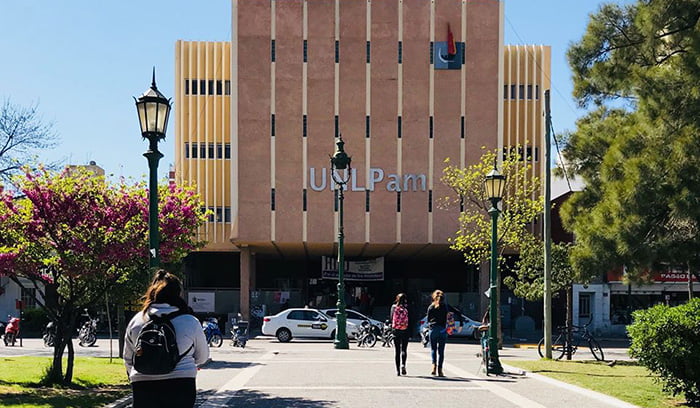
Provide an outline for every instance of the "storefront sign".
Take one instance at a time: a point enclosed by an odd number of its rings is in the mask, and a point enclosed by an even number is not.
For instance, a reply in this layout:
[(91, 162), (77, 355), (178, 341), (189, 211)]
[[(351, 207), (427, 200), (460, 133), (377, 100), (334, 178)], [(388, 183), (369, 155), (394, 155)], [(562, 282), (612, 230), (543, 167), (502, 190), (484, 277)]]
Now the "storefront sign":
[(211, 313), (215, 312), (215, 292), (188, 292), (188, 305), (192, 308), (194, 312), (198, 312)]
[[(344, 280), (351, 281), (384, 281), (384, 259), (381, 257), (375, 259), (363, 261), (346, 261), (344, 271)], [(322, 257), (322, 279), (338, 280), (338, 266), (337, 259), (329, 257)]]
[[(378, 184), (384, 184), (385, 189), (390, 192), (411, 191), (426, 191), (427, 182), (427, 178), (425, 174), (406, 174), (402, 175), (393, 173), (385, 173), (382, 168), (376, 168), (372, 167), (369, 172), (369, 176), (366, 188), (357, 182), (357, 169), (351, 169), (350, 180), (344, 189), (354, 191), (374, 191)], [(335, 190), (335, 184), (332, 177), (329, 177), (330, 170), (324, 168), (319, 171), (312, 166), (309, 170), (309, 182), (311, 190), (316, 191), (323, 191), (324, 189)], [(336, 177), (340, 179), (348, 177), (346, 171), (340, 172), (336, 171)]]

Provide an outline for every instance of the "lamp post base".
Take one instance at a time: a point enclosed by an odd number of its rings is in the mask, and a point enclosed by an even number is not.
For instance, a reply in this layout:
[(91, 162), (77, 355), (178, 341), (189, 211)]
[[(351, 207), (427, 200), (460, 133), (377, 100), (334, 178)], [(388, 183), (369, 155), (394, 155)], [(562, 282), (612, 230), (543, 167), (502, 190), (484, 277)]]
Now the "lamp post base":
[(488, 362), (487, 371), (488, 373), (498, 375), (502, 374), (504, 371), (502, 366), (499, 360), (491, 360)]
[(337, 349), (349, 349), (349, 343), (347, 339), (340, 339), (336, 338), (334, 342), (334, 348)]

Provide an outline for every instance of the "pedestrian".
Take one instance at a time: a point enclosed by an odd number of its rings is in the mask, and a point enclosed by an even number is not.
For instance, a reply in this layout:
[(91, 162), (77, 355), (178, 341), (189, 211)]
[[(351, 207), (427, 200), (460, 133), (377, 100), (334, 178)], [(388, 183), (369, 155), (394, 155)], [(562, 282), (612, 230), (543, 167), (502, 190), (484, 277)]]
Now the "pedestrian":
[(391, 306), (390, 315), (390, 319), (393, 331), (394, 337), (395, 363), (397, 376), (406, 375), (407, 348), (409, 339), (409, 331), (408, 305), (407, 298), (405, 293), (400, 293), (396, 296), (394, 304)]
[(444, 356), (444, 352), (447, 336), (447, 321), (448, 307), (444, 298), (444, 293), (440, 290), (435, 290), (432, 294), (432, 302), (428, 308), (427, 313), (428, 326), (430, 330), (429, 336), (431, 348), (432, 370), (430, 375), (444, 377), (443, 368)]
[[(133, 316), (126, 329), (123, 357), (132, 388), (133, 408), (190, 408), (194, 406), (196, 395), (196, 382), (197, 366), (205, 363), (209, 358), (209, 348), (199, 320), (193, 315), (185, 300), (181, 297), (182, 289), (181, 281), (174, 275), (162, 269), (157, 271), (151, 284), (145, 293), (142, 311)], [(153, 320), (157, 317), (162, 317), (171, 315), (169, 322), (174, 329), (179, 359), (172, 370), (164, 374), (144, 374), (135, 368), (135, 363), (144, 353), (142, 349), (137, 349), (142, 336), (141, 329), (149, 323), (150, 327), (161, 319)]]

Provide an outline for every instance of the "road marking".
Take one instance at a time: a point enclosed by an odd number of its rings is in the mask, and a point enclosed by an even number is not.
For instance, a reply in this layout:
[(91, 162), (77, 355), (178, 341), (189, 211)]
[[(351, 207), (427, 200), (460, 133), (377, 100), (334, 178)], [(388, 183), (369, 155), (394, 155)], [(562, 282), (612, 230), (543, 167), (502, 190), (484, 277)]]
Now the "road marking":
[(238, 374), (220, 388), (210, 397), (201, 404), (199, 408), (212, 408), (229, 407), (228, 403), (238, 391), (244, 388), (245, 384), (256, 375), (261, 369), (265, 365), (261, 363), (271, 359), (279, 352), (275, 351), (271, 351), (261, 357), (258, 364), (252, 365), (245, 368)]
[[(625, 402), (613, 397), (591, 390), (567, 383), (542, 375), (525, 371), (525, 375), (534, 379), (574, 392), (607, 404), (614, 407), (623, 408), (638, 408), (638, 406)], [(510, 370), (521, 370), (512, 366), (503, 365), (504, 368), (508, 368)]]
[[(508, 401), (521, 408), (546, 408), (546, 407), (506, 388), (484, 380), (477, 385), (491, 392), (495, 395)], [(472, 374), (458, 367), (451, 364), (444, 364), (444, 368), (464, 378), (479, 379), (483, 379)], [(412, 355), (419, 359), (426, 360), (430, 359), (427, 355), (419, 353), (412, 353)]]

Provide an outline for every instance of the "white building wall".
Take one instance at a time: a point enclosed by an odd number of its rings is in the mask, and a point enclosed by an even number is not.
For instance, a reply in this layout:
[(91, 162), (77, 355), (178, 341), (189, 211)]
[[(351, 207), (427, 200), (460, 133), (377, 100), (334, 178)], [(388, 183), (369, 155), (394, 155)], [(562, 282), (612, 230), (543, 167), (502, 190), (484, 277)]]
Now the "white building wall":
[(573, 324), (579, 326), (587, 324), (590, 320), (585, 317), (580, 317), (580, 296), (588, 293), (591, 297), (591, 325), (587, 328), (596, 336), (608, 336), (618, 334), (619, 329), (611, 325), (610, 318), (610, 290), (608, 284), (593, 284), (585, 285), (575, 284), (573, 287)]

